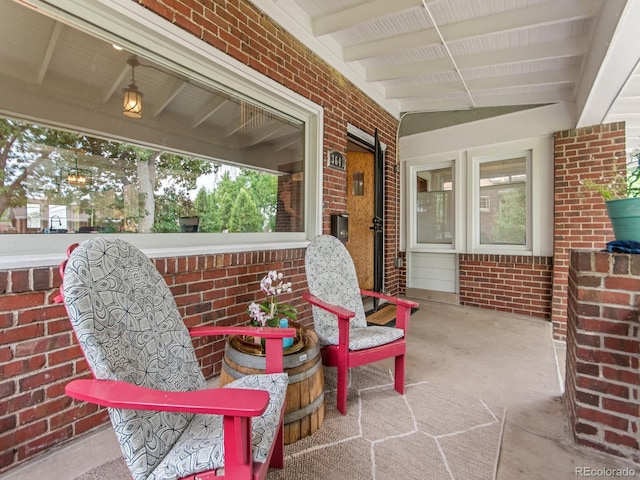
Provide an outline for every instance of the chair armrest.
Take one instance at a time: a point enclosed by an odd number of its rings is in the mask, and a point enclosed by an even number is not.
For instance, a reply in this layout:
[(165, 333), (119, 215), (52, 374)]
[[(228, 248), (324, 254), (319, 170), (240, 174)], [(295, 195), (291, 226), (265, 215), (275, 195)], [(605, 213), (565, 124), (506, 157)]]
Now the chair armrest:
[(323, 309), (337, 316), (338, 320), (338, 339), (339, 355), (346, 366), (346, 358), (348, 354), (348, 350), (350, 339), (350, 319), (355, 316), (356, 313), (343, 307), (331, 304), (313, 295), (309, 292), (303, 292), (303, 298), (313, 305)]
[(264, 327), (234, 326), (199, 326), (190, 328), (189, 330), (191, 337), (212, 336), (237, 335), (245, 335), (263, 338), (281, 339), (286, 338), (295, 337), (296, 333), (296, 328)]
[(198, 414), (213, 414), (230, 416), (249, 417), (257, 416), (263, 413), (268, 405), (269, 395), (266, 391), (226, 388), (181, 392), (160, 391), (120, 381), (110, 380), (83, 379), (72, 381), (65, 386), (65, 393), (70, 397), (106, 407), (116, 408), (159, 411), (182, 412)]
[(337, 306), (324, 301), (308, 292), (303, 292), (303, 298), (313, 305), (323, 309), (335, 315), (340, 319), (349, 319), (355, 316), (355, 312), (349, 310), (343, 307)]
[(265, 367), (266, 373), (280, 373), (284, 371), (283, 348), (282, 338), (288, 338), (295, 337), (296, 333), (296, 328), (262, 327), (245, 327), (231, 326), (227, 327), (223, 326), (199, 326), (188, 329), (192, 337), (228, 335), (245, 335), (264, 338), (266, 339), (265, 344), (266, 352)]
[(360, 289), (361, 294), (382, 299), (396, 306), (396, 327), (405, 330), (405, 335), (409, 325), (409, 318), (411, 314), (411, 308), (418, 308), (418, 303), (413, 301), (399, 298), (376, 292)]
[(388, 295), (376, 292), (361, 289), (360, 291), (362, 295), (379, 298), (396, 305), (403, 306), (409, 308), (416, 308), (420, 305), (417, 302)]

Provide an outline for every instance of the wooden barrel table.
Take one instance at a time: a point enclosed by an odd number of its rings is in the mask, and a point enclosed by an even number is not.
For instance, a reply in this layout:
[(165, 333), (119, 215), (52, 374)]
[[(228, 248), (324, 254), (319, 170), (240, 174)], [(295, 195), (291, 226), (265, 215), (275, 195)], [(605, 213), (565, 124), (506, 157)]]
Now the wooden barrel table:
[[(325, 414), (324, 391), (324, 378), (321, 355), (317, 336), (314, 331), (300, 326), (293, 346), (285, 350), (283, 360), (285, 372), (289, 375), (284, 418), (284, 444), (291, 444), (314, 433), (323, 423)], [(220, 387), (246, 375), (265, 373), (265, 355), (244, 351), (239, 340), (236, 336), (230, 336), (226, 344), (220, 377)]]

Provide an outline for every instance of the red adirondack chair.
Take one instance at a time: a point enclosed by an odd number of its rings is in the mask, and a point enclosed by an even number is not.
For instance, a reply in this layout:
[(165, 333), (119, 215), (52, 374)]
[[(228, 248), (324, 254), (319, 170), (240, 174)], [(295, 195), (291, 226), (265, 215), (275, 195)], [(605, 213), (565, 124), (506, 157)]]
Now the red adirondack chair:
[[(174, 299), (162, 276), (142, 252), (124, 240), (95, 237), (68, 249), (68, 259), (61, 264), (60, 271), (63, 281), (57, 300), (64, 302), (78, 341), (94, 378), (71, 381), (64, 390), (73, 398), (108, 407), (113, 427), (134, 480), (194, 479), (264, 479), (269, 467), (283, 468), (283, 416), (288, 377), (283, 371), (282, 338), (295, 336), (295, 329), (238, 327), (198, 327), (187, 329), (181, 319)], [(208, 388), (191, 343), (191, 337), (231, 334), (245, 334), (266, 338), (267, 374), (246, 376), (222, 388)]]
[[(360, 289), (353, 261), (345, 246), (337, 238), (327, 235), (320, 235), (311, 242), (305, 254), (306, 274), (309, 290), (302, 295), (313, 307), (314, 327), (322, 346), (321, 351), (324, 365), (337, 368), (337, 408), (342, 414), (346, 414), (347, 408), (348, 369), (395, 356), (394, 388), (400, 393), (404, 395), (406, 337), (411, 309), (419, 306), (416, 302)], [(396, 305), (396, 326), (392, 327), (372, 325), (368, 327), (362, 299), (363, 295), (378, 298)]]

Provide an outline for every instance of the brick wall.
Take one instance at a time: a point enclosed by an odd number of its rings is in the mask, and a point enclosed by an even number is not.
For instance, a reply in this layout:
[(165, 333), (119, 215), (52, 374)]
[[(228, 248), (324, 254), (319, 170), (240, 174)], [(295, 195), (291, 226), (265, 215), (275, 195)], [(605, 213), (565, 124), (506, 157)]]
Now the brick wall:
[(554, 137), (554, 259), (552, 313), (553, 330), (555, 339), (566, 337), (567, 299), (567, 285), (570, 249), (601, 249), (614, 238), (603, 199), (598, 195), (580, 188), (582, 181), (587, 178), (611, 177), (614, 166), (624, 170), (626, 161), (625, 146), (625, 124), (621, 122), (557, 132)]
[[(84, 362), (74, 342), (63, 307), (52, 303), (59, 280), (56, 268), (37, 268), (0, 273), (0, 326), (2, 330), (0, 343), (0, 471), (6, 470), (53, 446), (57, 445), (91, 429), (105, 420), (104, 412), (85, 405), (74, 405), (63, 393), (64, 384), (85, 372)], [(347, 147), (347, 127), (349, 123), (371, 134), (378, 128), (380, 140), (386, 144), (385, 213), (388, 217), (385, 229), (385, 290), (392, 294), (404, 291), (404, 274), (392, 265), (397, 252), (397, 232), (395, 222), (398, 174), (395, 168), (397, 120), (246, 0), (216, 2), (192, 0), (183, 2), (155, 0), (141, 0), (136, 2), (167, 20), (324, 108), (323, 165), (328, 150), (345, 152)], [(295, 285), (294, 304), (298, 303), (301, 290), (305, 287), (302, 250), (294, 250), (156, 259), (159, 270), (165, 275), (188, 325), (237, 323), (248, 320), (243, 314), (247, 303), (259, 296), (257, 282), (267, 269), (283, 269)], [(323, 231), (330, 232), (330, 213), (345, 211), (346, 202), (346, 173), (325, 167), (323, 179)], [(218, 371), (223, 343), (199, 340), (197, 351), (207, 376)], [(303, 309), (301, 318), (309, 320), (309, 312)]]
[[(64, 306), (52, 303), (61, 280), (57, 268), (41, 268), (0, 273), (0, 327), (3, 331), (0, 340), (0, 472), (58, 443), (62, 443), (102, 424), (108, 418), (105, 411), (83, 402), (74, 402), (64, 395), (64, 386), (68, 381), (88, 374), (87, 366), (75, 341)], [(303, 249), (301, 249), (154, 259), (154, 263), (167, 281), (187, 326), (247, 324), (246, 308), (251, 301), (263, 298), (258, 283), (268, 270), (281, 270), (293, 285), (291, 303), (299, 307), (299, 322), (308, 326), (311, 321), (310, 308), (301, 302), (301, 293), (306, 287)], [(194, 342), (205, 376), (210, 377), (219, 373), (225, 340), (204, 338)]]
[(550, 314), (552, 267), (552, 259), (548, 257), (476, 254), (459, 254), (459, 273), (460, 303), (464, 305), (548, 319)]
[(567, 356), (566, 367), (566, 403), (569, 413), (571, 427), (577, 442), (640, 463), (640, 400), (639, 396), (640, 374), (640, 255), (618, 254), (589, 251), (571, 251), (568, 290)]

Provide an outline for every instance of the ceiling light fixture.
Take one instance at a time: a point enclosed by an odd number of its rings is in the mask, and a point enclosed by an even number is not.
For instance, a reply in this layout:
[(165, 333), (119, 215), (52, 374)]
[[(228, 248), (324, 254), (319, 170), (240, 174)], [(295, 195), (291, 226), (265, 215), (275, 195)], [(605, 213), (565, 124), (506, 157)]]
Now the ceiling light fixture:
[(66, 178), (66, 182), (71, 185), (83, 186), (92, 184), (92, 172), (87, 169), (83, 169), (78, 167), (78, 155), (76, 152), (75, 159), (75, 168), (69, 169)]
[(128, 117), (137, 119), (142, 118), (142, 93), (139, 92), (135, 82), (134, 70), (136, 66), (140, 65), (136, 56), (132, 56), (126, 61), (131, 67), (131, 82), (127, 88), (123, 89), (124, 96), (123, 101), (123, 115)]

